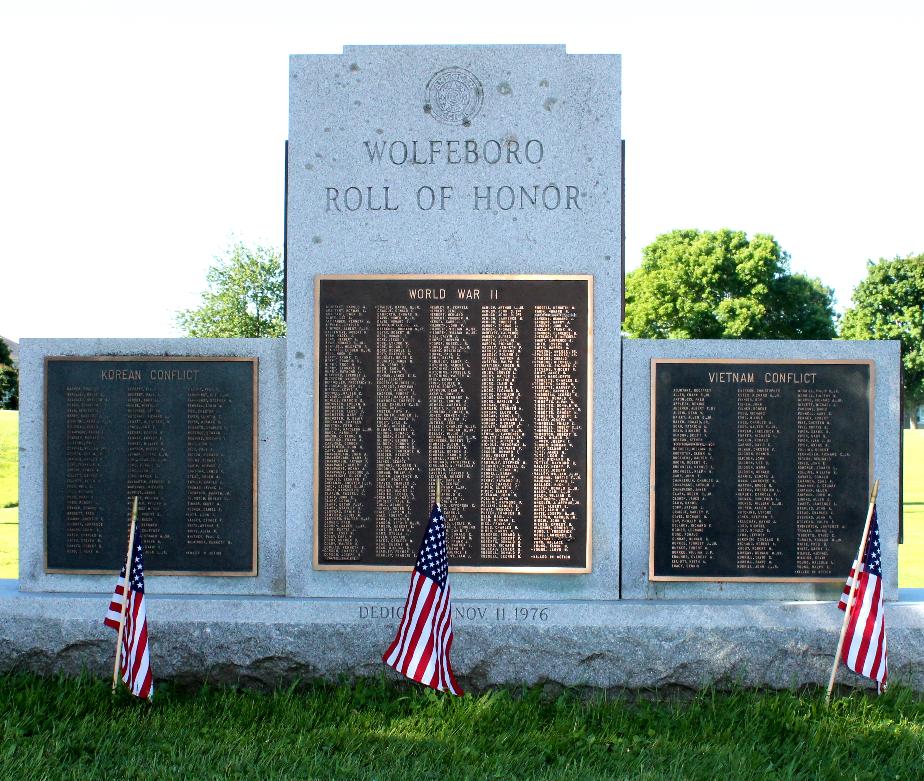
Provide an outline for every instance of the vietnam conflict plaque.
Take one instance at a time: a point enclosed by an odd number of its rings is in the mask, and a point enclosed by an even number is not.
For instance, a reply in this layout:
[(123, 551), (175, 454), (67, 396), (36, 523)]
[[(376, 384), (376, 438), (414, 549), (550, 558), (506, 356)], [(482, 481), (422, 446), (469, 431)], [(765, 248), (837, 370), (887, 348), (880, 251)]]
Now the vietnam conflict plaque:
[(588, 572), (590, 568), (590, 454), (591, 278), (586, 276), (321, 276), (316, 279), (316, 481), (315, 566), (319, 568), (394, 568), (412, 565), (439, 476), (451, 566), (462, 571)]
[(256, 358), (146, 357), (46, 358), (46, 568), (50, 572), (113, 572), (124, 562), (131, 497), (137, 495), (147, 568), (151, 573), (256, 575)]
[(864, 526), (870, 485), (872, 416), (871, 361), (775, 361), (690, 359), (652, 361), (651, 523), (650, 574), (651, 580), (727, 580), (842, 581), (851, 564)]

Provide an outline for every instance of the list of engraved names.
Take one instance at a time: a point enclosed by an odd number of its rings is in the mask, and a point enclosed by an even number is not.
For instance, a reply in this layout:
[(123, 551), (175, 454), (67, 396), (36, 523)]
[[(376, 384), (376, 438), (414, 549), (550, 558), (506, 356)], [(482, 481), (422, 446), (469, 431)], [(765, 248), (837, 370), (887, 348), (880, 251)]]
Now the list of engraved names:
[(254, 363), (250, 361), (178, 361), (170, 359), (49, 359), (47, 363), (47, 544), (48, 568), (58, 570), (111, 570), (124, 556), (128, 512), (133, 497), (138, 497), (138, 519), (150, 571), (251, 571), (253, 567)]
[(447, 527), (447, 546), (452, 565), (498, 569), (513, 567), (586, 569), (587, 561), (589, 382), (588, 330), (590, 278), (476, 278), (318, 278), (319, 343), (317, 562), (320, 566), (403, 566), (413, 561), (439, 478)]
[(741, 577), (813, 579), (838, 576), (863, 524), (870, 455), (869, 365), (862, 363), (784, 364), (737, 362), (659, 361), (655, 363), (654, 533), (653, 546), (654, 576), (734, 578)]

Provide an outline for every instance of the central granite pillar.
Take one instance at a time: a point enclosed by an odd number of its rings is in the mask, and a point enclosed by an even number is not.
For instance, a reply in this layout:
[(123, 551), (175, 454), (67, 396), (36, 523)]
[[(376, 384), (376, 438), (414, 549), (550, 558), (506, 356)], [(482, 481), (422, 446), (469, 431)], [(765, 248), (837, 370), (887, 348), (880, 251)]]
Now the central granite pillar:
[(287, 235), (287, 594), (318, 597), (402, 598), (437, 479), (442, 478), (454, 598), (545, 600), (551, 612), (562, 599), (619, 599), (621, 224), (620, 74), (616, 55), (570, 55), (560, 46), (345, 47), (343, 54), (294, 56), (291, 60)]

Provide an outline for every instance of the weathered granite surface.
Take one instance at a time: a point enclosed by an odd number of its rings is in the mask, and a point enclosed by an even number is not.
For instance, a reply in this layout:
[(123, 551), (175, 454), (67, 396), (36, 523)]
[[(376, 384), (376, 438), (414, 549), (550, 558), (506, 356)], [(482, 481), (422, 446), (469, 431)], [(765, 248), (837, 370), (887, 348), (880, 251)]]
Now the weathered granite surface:
[(651, 395), (651, 359), (658, 358), (836, 359), (847, 360), (872, 359), (875, 364), (874, 389), (874, 474), (880, 481), (878, 508), (886, 600), (898, 599), (897, 568), (900, 457), (901, 453), (899, 342), (889, 341), (666, 340), (624, 339), (622, 415), (623, 420), (621, 544), (622, 548), (622, 597), (629, 599), (791, 599), (826, 600), (838, 597), (842, 584), (649, 581), (649, 512)]
[[(827, 684), (842, 615), (833, 602), (712, 602), (590, 601), (549, 602), (461, 600), (455, 603), (453, 662), (463, 687), (475, 690), (499, 684), (554, 684), (630, 690), (660, 687), (747, 686), (781, 688)], [(397, 629), (399, 600), (150, 596), (148, 600), (152, 663), (156, 678), (263, 686), (291, 683), (299, 679), (376, 676), (388, 670), (378, 659)], [(15, 580), (0, 582), (0, 671), (25, 670), (40, 673), (111, 675), (115, 634), (100, 623), (109, 595), (24, 594), (15, 590)], [(891, 603), (887, 613), (891, 679), (924, 692), (924, 602)], [(852, 685), (869, 685), (841, 668), (838, 681)]]
[(45, 479), (44, 434), (45, 419), (44, 360), (46, 356), (136, 355), (141, 356), (229, 356), (258, 358), (258, 574), (254, 576), (158, 576), (150, 581), (158, 593), (208, 593), (283, 594), (285, 590), (285, 447), (286, 425), (285, 402), (285, 339), (101, 339), (25, 339), (21, 342), (20, 365), (19, 471), (19, 587), (25, 591), (105, 591), (113, 587), (113, 576), (93, 575), (49, 574), (44, 571), (44, 483)]
[[(590, 274), (594, 276), (593, 446), (593, 572), (588, 575), (507, 575), (458, 573), (452, 584), (457, 597), (617, 598), (619, 577), (619, 409), (620, 390), (621, 226), (620, 58), (616, 55), (572, 55), (562, 46), (348, 46), (339, 54), (293, 56), (290, 61), (287, 245), (287, 592), (298, 596), (335, 596), (346, 593), (390, 596), (405, 589), (405, 573), (316, 571), (312, 569), (314, 433), (314, 279), (319, 274)], [(495, 200), (501, 188), (564, 188), (563, 200), (508, 208)], [(466, 91), (440, 93), (434, 86), (448, 69), (482, 92), (479, 100), (474, 92), (465, 117), (444, 110)], [(475, 192), (485, 196), (492, 187), (491, 209)], [(577, 196), (568, 209), (567, 187)]]

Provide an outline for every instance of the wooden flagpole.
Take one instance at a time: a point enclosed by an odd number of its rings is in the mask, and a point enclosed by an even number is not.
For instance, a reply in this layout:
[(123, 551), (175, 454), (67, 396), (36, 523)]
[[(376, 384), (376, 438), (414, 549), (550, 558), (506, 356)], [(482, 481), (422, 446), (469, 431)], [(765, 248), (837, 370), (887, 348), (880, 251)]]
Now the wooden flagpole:
[(129, 600), (129, 581), (131, 570), (131, 563), (137, 516), (138, 498), (136, 495), (133, 500), (129, 539), (125, 568), (125, 582), (123, 588), (123, 602), (117, 640), (115, 661), (112, 684), (112, 693), (116, 690), (119, 674), (122, 644), (126, 613)]
[(848, 598), (844, 617), (827, 690), (826, 706), (830, 704), (847, 628), (853, 607), (853, 602), (865, 550), (873, 513), (878, 492), (879, 481), (875, 480), (873, 487), (862, 537), (855, 562), (854, 573), (851, 584), (851, 588)]
[(440, 482), (440, 478), (438, 477), (436, 478), (435, 495), (435, 501), (438, 506), (440, 506), (441, 502)]

